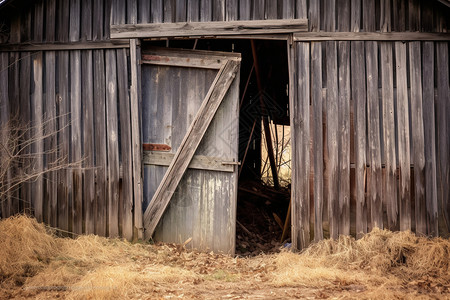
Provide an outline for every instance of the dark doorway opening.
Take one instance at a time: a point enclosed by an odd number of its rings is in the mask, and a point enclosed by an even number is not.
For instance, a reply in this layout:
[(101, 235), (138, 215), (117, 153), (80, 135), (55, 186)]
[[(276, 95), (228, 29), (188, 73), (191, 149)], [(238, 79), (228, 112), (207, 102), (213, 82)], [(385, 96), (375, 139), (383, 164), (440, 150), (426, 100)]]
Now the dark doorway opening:
[(288, 53), (286, 40), (211, 39), (173, 39), (175, 40), (144, 41), (144, 47), (152, 46), (217, 51), (234, 52), (242, 53), (240, 76), (239, 119), (239, 171), (236, 223), (236, 254), (245, 256), (276, 252), (287, 245), (290, 240), (290, 223), (289, 212), (291, 172), (289, 98), (289, 84)]

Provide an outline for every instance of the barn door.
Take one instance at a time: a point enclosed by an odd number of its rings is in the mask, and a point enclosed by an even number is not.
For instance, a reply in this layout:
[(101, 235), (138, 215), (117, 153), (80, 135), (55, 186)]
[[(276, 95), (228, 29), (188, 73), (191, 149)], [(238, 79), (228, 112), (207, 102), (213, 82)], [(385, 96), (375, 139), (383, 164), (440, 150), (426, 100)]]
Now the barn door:
[(192, 238), (189, 247), (233, 253), (235, 246), (235, 226), (237, 187), (238, 133), (238, 111), (240, 55), (205, 51), (180, 50), (164, 48), (145, 51), (142, 56), (142, 120), (144, 151), (143, 159), (144, 165), (144, 223), (146, 239), (153, 235), (156, 240), (167, 242), (182, 243)]

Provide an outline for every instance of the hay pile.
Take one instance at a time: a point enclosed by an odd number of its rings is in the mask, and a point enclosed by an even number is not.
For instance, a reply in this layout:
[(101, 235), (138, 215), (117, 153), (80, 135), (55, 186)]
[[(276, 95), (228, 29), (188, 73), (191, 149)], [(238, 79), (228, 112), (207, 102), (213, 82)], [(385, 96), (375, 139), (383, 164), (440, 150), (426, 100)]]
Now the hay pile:
[(194, 299), (225, 298), (232, 294), (239, 298), (255, 298), (265, 295), (281, 298), (297, 293), (322, 298), (332, 297), (351, 298), (411, 298), (430, 297), (448, 299), (450, 295), (450, 276), (449, 267), (450, 241), (442, 238), (430, 239), (415, 236), (409, 232), (395, 233), (376, 229), (358, 241), (348, 237), (340, 237), (338, 241), (325, 240), (315, 244), (299, 254), (289, 252), (245, 258), (240, 258), (217, 254), (187, 251), (180, 246), (167, 244), (155, 245), (139, 243), (132, 244), (124, 240), (103, 238), (94, 235), (82, 236), (75, 239), (57, 237), (33, 219), (22, 215), (0, 221), (0, 298), (66, 298), (70, 299), (151, 298), (177, 297)]

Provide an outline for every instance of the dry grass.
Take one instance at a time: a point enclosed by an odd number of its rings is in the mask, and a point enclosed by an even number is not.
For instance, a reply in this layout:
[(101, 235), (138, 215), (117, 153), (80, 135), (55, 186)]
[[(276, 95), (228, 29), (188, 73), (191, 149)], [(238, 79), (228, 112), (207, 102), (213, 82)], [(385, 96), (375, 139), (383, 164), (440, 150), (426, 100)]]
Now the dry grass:
[(448, 299), (450, 295), (449, 257), (450, 241), (445, 239), (435, 239), (419, 238), (408, 232), (396, 233), (376, 229), (358, 241), (348, 237), (341, 237), (338, 241), (326, 240), (315, 244), (301, 253), (284, 252), (274, 255), (263, 255), (251, 258), (235, 258), (225, 255), (187, 251), (176, 245), (154, 245), (137, 243), (133, 244), (119, 239), (109, 239), (91, 235), (73, 239), (56, 237), (33, 219), (23, 216), (18, 216), (0, 221), (0, 298), (13, 297), (53, 298), (58, 297), (72, 299), (153, 298), (176, 297), (197, 299), (220, 298), (275, 298), (298, 297), (325, 298), (329, 297), (344, 298), (439, 298)]

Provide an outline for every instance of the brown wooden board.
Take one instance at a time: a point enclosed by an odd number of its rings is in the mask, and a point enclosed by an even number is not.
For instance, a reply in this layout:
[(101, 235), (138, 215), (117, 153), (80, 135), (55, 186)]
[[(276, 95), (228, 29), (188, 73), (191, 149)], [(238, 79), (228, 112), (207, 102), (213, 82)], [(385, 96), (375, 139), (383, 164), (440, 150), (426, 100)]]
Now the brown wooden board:
[(366, 121), (366, 90), (365, 77), (366, 71), (365, 69), (364, 42), (360, 41), (355, 42), (351, 42), (351, 73), (352, 97), (354, 105), (355, 119), (355, 169), (356, 209), (356, 235), (358, 239), (365, 233), (367, 233), (367, 207), (365, 195), (366, 161)]
[(449, 197), (450, 175), (449, 157), (450, 147), (450, 121), (449, 112), (450, 114), (449, 93), (449, 66), (448, 43), (436, 43), (436, 66), (437, 70), (436, 74), (437, 90), (438, 96), (436, 106), (437, 135), (438, 171), (438, 200), (440, 205), (442, 229), (446, 227), (446, 230), (450, 231), (450, 201)]
[(121, 211), (122, 219), (122, 236), (131, 241), (133, 237), (133, 187), (132, 164), (131, 129), (130, 100), (128, 93), (127, 58), (125, 50), (117, 50), (118, 88), (119, 113), (120, 121), (120, 140), (121, 158), (123, 174), (122, 177), (122, 207)]
[(94, 109), (95, 113), (94, 117), (95, 165), (95, 177), (96, 179), (94, 212), (95, 216), (95, 233), (102, 236), (106, 236), (107, 213), (107, 198), (108, 196), (106, 187), (108, 182), (106, 181), (107, 175), (106, 128), (106, 119), (105, 96), (106, 92), (105, 87), (105, 69), (104, 50), (95, 50), (93, 55), (94, 63), (93, 73), (94, 83)]
[(315, 213), (314, 220), (314, 241), (323, 240), (323, 208), (324, 204), (323, 193), (323, 136), (322, 113), (323, 109), (322, 96), (322, 44), (313, 42), (311, 45), (311, 98), (313, 114), (312, 127), (313, 125), (313, 145), (314, 181), (314, 209)]
[(181, 144), (173, 161), (170, 166), (144, 214), (144, 223), (146, 226), (146, 237), (151, 237), (159, 221), (186, 169), (207, 128), (231, 83), (235, 77), (239, 67), (239, 62), (229, 61), (219, 72), (214, 83), (199, 110), (196, 117)]
[(417, 32), (325, 32), (298, 32), (294, 33), (294, 41), (417, 41), (446, 41), (450, 40), (450, 33), (439, 33)]
[(326, 62), (327, 66), (326, 70), (327, 74), (327, 79), (326, 83), (327, 87), (326, 114), (326, 132), (328, 159), (327, 167), (329, 180), (328, 187), (328, 213), (330, 238), (337, 239), (339, 232), (339, 197), (338, 191), (339, 187), (338, 166), (338, 91), (337, 49), (337, 42), (326, 42)]
[(310, 47), (309, 43), (296, 43), (296, 65), (298, 80), (297, 90), (294, 105), (290, 110), (293, 115), (292, 124), (293, 130), (292, 135), (294, 136), (295, 144), (293, 151), (294, 160), (298, 169), (295, 173), (295, 180), (292, 181), (292, 188), (294, 191), (292, 199), (292, 241), (294, 249), (302, 249), (308, 247), (310, 240), (310, 196), (309, 189), (310, 153), (309, 149), (310, 125), (310, 67), (309, 63), (310, 57)]
[(294, 20), (280, 20), (248, 21), (236, 21), (194, 22), (165, 23), (137, 24), (111, 25), (111, 39), (122, 38), (139, 38), (162, 37), (200, 36), (223, 35), (255, 34), (274, 33), (281, 33), (303, 31), (307, 31), (307, 20), (303, 19), (298, 19)]
[(425, 188), (425, 160), (424, 153), (425, 149), (424, 140), (424, 135), (422, 89), (422, 77), (421, 54), (421, 42), (411, 42), (409, 45), (409, 62), (410, 68), (409, 72), (410, 78), (410, 101), (411, 121), (413, 153), (415, 197), (415, 228), (416, 234), (423, 235), (427, 235), (427, 230)]
[(84, 168), (83, 173), (83, 203), (85, 226), (85, 233), (90, 234), (95, 233), (95, 172), (94, 133), (94, 99), (93, 52), (89, 50), (81, 52), (81, 81), (82, 85), (81, 94), (82, 95), (81, 99), (83, 111), (82, 123), (83, 133), (82, 150), (83, 148), (83, 164)]
[[(39, 173), (43, 172), (44, 157), (42, 155), (44, 147), (43, 112), (43, 52), (33, 55), (32, 62), (32, 74), (33, 88), (31, 92), (31, 101), (33, 108), (31, 115), (31, 120), (33, 128), (32, 135), (35, 139), (31, 150), (35, 157), (33, 162), (33, 172)], [(38, 175), (33, 181), (31, 188), (32, 190), (32, 202), (34, 211), (34, 215), (40, 223), (44, 220), (43, 177), (42, 175)]]
[[(59, 147), (58, 156), (58, 160), (65, 164), (69, 162), (70, 121), (69, 117), (70, 109), (69, 86), (69, 54), (66, 50), (58, 53), (57, 59), (58, 71), (58, 76), (57, 80), (58, 86), (57, 102), (58, 122), (58, 143)], [(58, 171), (58, 193), (57, 199), (58, 205), (58, 228), (65, 230), (69, 230), (69, 197), (70, 193), (69, 176), (70, 171), (65, 168)]]
[(399, 202), (400, 230), (411, 230), (410, 181), (410, 145), (409, 124), (408, 101), (407, 78), (406, 43), (396, 42), (395, 45), (396, 71), (396, 79), (397, 93), (396, 97), (397, 117), (398, 155), (399, 173)]
[(382, 109), (384, 154), (385, 176), (383, 179), (383, 197), (387, 213), (387, 225), (390, 230), (396, 230), (398, 223), (398, 217), (397, 182), (397, 170), (395, 130), (394, 90), (392, 44), (389, 42), (383, 42), (380, 46), (380, 57), (382, 89)]
[(423, 77), (422, 75), (423, 109), (424, 133), (424, 143), (425, 147), (424, 151), (425, 157), (425, 191), (427, 218), (427, 233), (431, 236), (438, 236), (438, 205), (437, 182), (436, 173), (437, 169), (436, 164), (436, 138), (435, 115), (435, 103), (434, 80), (434, 51), (435, 47), (433, 42), (423, 42), (422, 61)]

